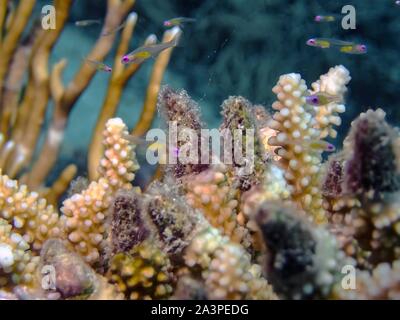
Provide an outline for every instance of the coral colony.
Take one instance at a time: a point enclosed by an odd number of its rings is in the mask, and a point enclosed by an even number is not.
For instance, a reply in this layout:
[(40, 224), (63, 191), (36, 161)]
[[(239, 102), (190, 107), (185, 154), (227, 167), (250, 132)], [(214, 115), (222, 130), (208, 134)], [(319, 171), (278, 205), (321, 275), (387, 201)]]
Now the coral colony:
[[(400, 299), (400, 143), (398, 130), (386, 123), (384, 110), (369, 110), (355, 119), (341, 149), (337, 151), (325, 139), (335, 139), (345, 107), (343, 100), (351, 77), (344, 66), (333, 67), (308, 89), (305, 81), (296, 73), (282, 75), (273, 89), (277, 101), (272, 104), (273, 113), (238, 96), (229, 98), (221, 105), (222, 122), (218, 131), (232, 133), (233, 143), (225, 139), (223, 148), (208, 148), (205, 153), (212, 161), (202, 162), (204, 137), (199, 107), (186, 92), (159, 86), (173, 48), (164, 51), (156, 59), (141, 117), (137, 126), (130, 132), (123, 120), (114, 116), (124, 87), (141, 64), (121, 65), (120, 60), (127, 50), (137, 16), (130, 13), (134, 0), (109, 0), (103, 30), (113, 30), (123, 25), (122, 32), (109, 85), (89, 150), (88, 177), (75, 180), (76, 166), (68, 166), (50, 187), (45, 187), (45, 180), (56, 161), (69, 115), (75, 103), (91, 82), (96, 70), (84, 62), (71, 83), (65, 84), (61, 80), (66, 61), (61, 61), (50, 67), (49, 56), (68, 18), (72, 0), (55, 0), (58, 29), (44, 31), (33, 26), (28, 39), (21, 39), (32, 11), (34, 1), (21, 1), (11, 24), (0, 38), (1, 130), (0, 175), (0, 299), (351, 299)], [(175, 146), (167, 148), (168, 156), (176, 161), (160, 165), (151, 183), (145, 189), (135, 185), (134, 177), (140, 168), (136, 157), (134, 137), (142, 136), (149, 130), (157, 108), (166, 123), (175, 123), (178, 139)], [(100, 62), (109, 53), (116, 34), (99, 38), (88, 58)], [(48, 101), (54, 102), (54, 112), (41, 149), (37, 143)], [(308, 104), (308, 96), (321, 94), (339, 97), (325, 105)], [(168, 44), (181, 30), (166, 31), (163, 41)], [(68, 197), (58, 205), (60, 198), (69, 188)], [(190, 151), (202, 157), (194, 157), (184, 158)], [(233, 154), (232, 161), (224, 161), (226, 154)], [(150, 36), (146, 43), (155, 43), (154, 37)], [(248, 158), (247, 145), (252, 147)], [(322, 155), (331, 152), (327, 160)], [(25, 86), (24, 75), (29, 74)]]

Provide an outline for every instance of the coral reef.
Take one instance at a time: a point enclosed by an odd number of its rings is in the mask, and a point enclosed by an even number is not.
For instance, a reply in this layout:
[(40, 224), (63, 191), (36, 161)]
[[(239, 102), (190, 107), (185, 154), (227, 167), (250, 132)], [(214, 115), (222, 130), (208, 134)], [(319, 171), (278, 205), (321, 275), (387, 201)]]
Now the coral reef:
[(193, 277), (203, 279), (205, 292), (207, 297), (211, 299), (277, 299), (271, 287), (261, 275), (260, 267), (251, 263), (250, 257), (241, 246), (231, 243), (228, 238), (223, 236), (215, 228), (207, 228), (196, 236), (186, 251), (184, 259), (189, 271)]
[[(199, 105), (191, 99), (186, 91), (160, 85), (173, 50), (169, 49), (156, 56), (139, 122), (130, 130), (121, 118), (115, 117), (125, 86), (142, 64), (121, 65), (121, 57), (127, 52), (138, 18), (132, 10), (135, 0), (108, 0), (102, 33), (122, 25), (120, 38), (117, 32), (99, 37), (87, 58), (103, 62), (118, 38), (114, 63), (88, 154), (88, 176), (74, 180), (78, 167), (73, 163), (61, 169), (52, 183), (47, 183), (49, 173), (57, 161), (65, 130), (77, 101), (88, 88), (97, 71), (84, 62), (67, 85), (62, 81), (67, 61), (63, 59), (50, 68), (50, 56), (70, 16), (73, 0), (55, 0), (58, 28), (45, 32), (34, 23), (28, 37), (24, 36), (35, 2), (20, 1), (15, 9), (0, 3), (0, 61), (0, 299), (297, 299), (398, 299), (400, 248), (400, 140), (398, 130), (386, 122), (384, 110), (368, 110), (355, 120), (341, 150), (325, 160), (323, 152), (335, 150), (324, 138), (336, 138), (345, 108), (344, 101), (350, 79), (349, 71), (343, 66), (333, 67), (308, 88), (299, 73), (282, 74), (273, 90), (277, 97), (271, 116), (264, 106), (254, 104), (240, 96), (230, 96), (221, 106), (222, 121), (218, 131), (223, 133), (223, 148), (217, 149), (209, 145), (213, 137), (203, 135), (205, 127)], [(136, 147), (152, 124), (157, 108), (168, 128), (167, 140), (168, 162), (160, 164), (151, 182), (140, 189), (134, 180), (140, 167)], [(307, 104), (309, 94), (333, 95), (339, 99), (322, 107)], [(354, 268), (356, 289), (343, 289), (343, 267)], [(167, 42), (182, 35), (182, 29), (174, 28), (165, 32), (162, 41)], [(54, 103), (53, 113), (45, 126), (44, 121), (49, 100)], [(150, 34), (144, 45), (156, 44), (157, 38)], [(170, 143), (176, 133), (177, 145)]]

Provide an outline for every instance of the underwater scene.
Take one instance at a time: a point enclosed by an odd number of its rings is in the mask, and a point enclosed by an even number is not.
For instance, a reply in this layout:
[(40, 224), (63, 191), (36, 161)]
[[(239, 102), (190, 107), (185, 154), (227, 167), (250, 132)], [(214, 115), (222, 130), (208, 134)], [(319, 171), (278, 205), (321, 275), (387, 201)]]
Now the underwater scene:
[(400, 0), (0, 0), (0, 300), (400, 300), (400, 111), (398, 101), (400, 82)]

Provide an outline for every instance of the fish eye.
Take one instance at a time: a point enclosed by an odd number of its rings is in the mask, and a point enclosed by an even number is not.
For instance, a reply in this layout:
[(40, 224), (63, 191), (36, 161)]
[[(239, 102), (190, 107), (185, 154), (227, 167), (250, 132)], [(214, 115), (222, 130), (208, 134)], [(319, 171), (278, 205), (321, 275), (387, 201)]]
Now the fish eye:
[(129, 62), (129, 58), (126, 56), (125, 55), (122, 59), (123, 64), (124, 63), (128, 63)]
[(313, 97), (312, 100), (313, 103), (317, 103), (318, 102), (318, 98), (317, 97)]

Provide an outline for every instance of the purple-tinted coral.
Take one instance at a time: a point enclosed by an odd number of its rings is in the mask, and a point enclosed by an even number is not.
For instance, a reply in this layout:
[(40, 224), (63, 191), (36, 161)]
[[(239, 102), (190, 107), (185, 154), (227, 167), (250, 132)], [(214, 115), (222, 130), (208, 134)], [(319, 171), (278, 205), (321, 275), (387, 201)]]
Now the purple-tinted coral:
[(174, 185), (174, 181), (167, 181), (163, 183), (159, 182), (153, 182), (147, 191), (146, 208), (151, 221), (155, 228), (162, 246), (164, 250), (174, 257), (178, 257), (188, 244), (192, 238), (195, 229), (199, 224), (198, 218), (199, 216), (197, 212), (187, 204), (185, 198)]
[(398, 191), (400, 188), (400, 176), (398, 170), (396, 161), (395, 144), (398, 137), (397, 131), (390, 126), (385, 120), (385, 113), (380, 109), (374, 111), (370, 110), (365, 113), (360, 115), (352, 124), (352, 128), (348, 138), (348, 156), (346, 160), (345, 175), (345, 179), (346, 191), (352, 194), (362, 196), (368, 193), (374, 198), (380, 197), (384, 193)]
[(333, 155), (328, 161), (327, 168), (327, 172), (323, 183), (322, 192), (325, 197), (332, 198), (336, 198), (342, 195), (343, 189), (342, 183), (343, 183), (344, 170), (343, 161), (339, 155)]
[(178, 143), (177, 148), (179, 153), (181, 146), (191, 143), (190, 141), (180, 141), (179, 136), (182, 131), (187, 129), (194, 130), (197, 134), (197, 146), (193, 146), (190, 148), (197, 148), (198, 154), (196, 161), (191, 161), (191, 163), (184, 163), (177, 157), (176, 162), (178, 163), (169, 165), (169, 168), (173, 173), (175, 177), (179, 178), (189, 174), (198, 173), (208, 168), (208, 164), (201, 163), (201, 147), (202, 143), (201, 130), (203, 126), (200, 117), (200, 113), (198, 105), (194, 102), (184, 90), (176, 91), (168, 86), (164, 86), (159, 93), (158, 108), (160, 113), (168, 124), (175, 122), (177, 126), (177, 131)]
[(149, 235), (149, 230), (148, 225), (146, 225), (143, 209), (142, 196), (133, 192), (121, 192), (115, 199), (111, 208), (112, 212), (111, 233), (111, 239), (113, 251), (114, 253), (119, 252), (128, 252), (131, 248), (145, 240)]
[[(260, 183), (265, 166), (264, 157), (261, 148), (260, 142), (256, 134), (258, 130), (256, 119), (256, 114), (258, 114), (260, 118), (260, 122), (258, 124), (261, 125), (261, 118), (267, 116), (264, 114), (261, 115), (261, 110), (255, 110), (252, 104), (246, 99), (240, 96), (232, 96), (223, 102), (222, 107), (222, 111), (223, 121), (220, 127), (221, 132), (229, 132), (233, 139), (232, 148), (232, 155), (234, 155), (232, 161), (241, 191), (248, 191), (252, 186)], [(236, 136), (234, 135), (239, 132), (241, 133), (241, 155), (244, 159), (237, 159), (234, 148)], [(242, 174), (238, 174), (244, 167), (249, 165), (250, 162), (253, 167), (250, 173)], [(253, 139), (254, 143), (250, 144), (252, 150), (247, 150), (247, 139)], [(253, 154), (251, 159), (250, 156), (249, 151)], [(227, 151), (225, 147), (223, 151)]]
[(332, 289), (340, 274), (340, 265), (344, 263), (344, 254), (337, 248), (335, 239), (325, 229), (312, 225), (306, 220), (301, 218), (295, 208), (286, 206), (279, 202), (267, 201), (262, 203), (255, 213), (256, 220), (261, 231), (266, 247), (265, 271), (268, 279), (274, 289), (281, 297), (289, 299), (309, 299), (321, 298), (329, 296)]

